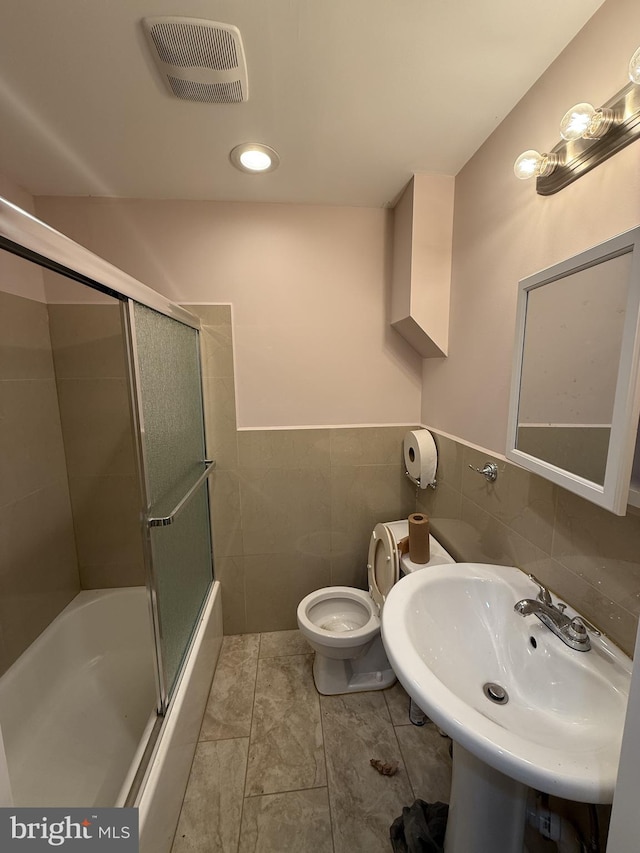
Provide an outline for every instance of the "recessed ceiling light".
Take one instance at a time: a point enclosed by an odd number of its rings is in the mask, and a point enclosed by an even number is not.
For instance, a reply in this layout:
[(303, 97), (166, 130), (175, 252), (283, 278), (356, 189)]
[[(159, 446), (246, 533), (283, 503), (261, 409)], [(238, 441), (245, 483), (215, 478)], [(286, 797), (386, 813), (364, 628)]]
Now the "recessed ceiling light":
[(265, 145), (258, 143), (244, 143), (233, 148), (230, 154), (231, 161), (235, 167), (242, 171), (250, 173), (263, 173), (275, 170), (279, 164), (279, 156), (275, 150)]

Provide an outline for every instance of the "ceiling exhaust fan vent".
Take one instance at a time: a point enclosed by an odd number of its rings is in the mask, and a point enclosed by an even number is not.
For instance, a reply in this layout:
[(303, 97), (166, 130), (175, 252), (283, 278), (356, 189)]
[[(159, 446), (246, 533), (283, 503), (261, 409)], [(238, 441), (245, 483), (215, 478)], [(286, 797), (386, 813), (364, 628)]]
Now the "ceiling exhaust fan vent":
[(178, 17), (153, 17), (143, 19), (143, 24), (153, 57), (171, 94), (185, 100), (213, 103), (237, 103), (248, 100), (248, 85), (246, 63), (240, 32), (235, 26), (201, 19)]

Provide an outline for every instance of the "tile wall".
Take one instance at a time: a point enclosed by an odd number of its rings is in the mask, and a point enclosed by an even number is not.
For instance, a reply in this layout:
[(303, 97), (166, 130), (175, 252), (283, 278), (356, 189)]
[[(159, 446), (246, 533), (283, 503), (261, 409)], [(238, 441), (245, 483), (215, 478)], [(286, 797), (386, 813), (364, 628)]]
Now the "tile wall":
[(0, 663), (0, 673), (4, 672), (78, 592), (80, 587), (61, 424), (48, 323), (47, 307), (44, 303), (0, 292)]
[[(581, 612), (629, 654), (633, 652), (640, 608), (640, 517), (632, 510), (626, 517), (618, 517), (515, 465), (463, 445), (449, 438), (434, 434), (439, 454), (437, 489), (419, 493), (418, 508), (430, 514), (433, 533), (458, 560), (514, 565), (534, 574), (554, 592)], [(486, 461), (495, 461), (499, 470), (497, 482), (490, 483), (468, 467), (481, 468)]]
[(491, 456), (436, 434), (439, 456), (438, 489), (417, 492), (404, 475), (400, 444), (407, 427), (236, 431), (230, 306), (186, 306), (203, 319), (203, 365), (208, 452), (217, 459), (218, 470), (213, 479), (212, 508), (216, 574), (222, 585), (226, 634), (294, 629), (296, 605), (308, 591), (331, 583), (366, 587), (366, 554), (370, 533), (376, 522), (401, 518), (418, 509), (431, 515), (433, 531), (457, 559), (516, 565), (547, 583), (554, 592), (580, 610), (628, 653), (633, 650), (640, 606), (640, 516), (632, 514), (619, 518), (508, 462), (498, 459), (499, 479), (492, 485), (467, 466), (481, 467)]
[(52, 304), (48, 306), (52, 345), (72, 507), (81, 584), (83, 589), (144, 585), (145, 577), (139, 517), (142, 503), (138, 485), (131, 420), (125, 351), (119, 304), (114, 299), (112, 304)]

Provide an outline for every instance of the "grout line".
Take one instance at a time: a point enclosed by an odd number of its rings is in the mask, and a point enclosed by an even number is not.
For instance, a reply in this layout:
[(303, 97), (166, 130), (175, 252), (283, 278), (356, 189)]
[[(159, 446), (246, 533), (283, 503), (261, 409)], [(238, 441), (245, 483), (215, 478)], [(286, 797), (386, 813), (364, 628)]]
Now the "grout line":
[(406, 778), (409, 784), (413, 797), (414, 802), (417, 798), (416, 791), (414, 787), (413, 781), (409, 772), (408, 765), (402, 750), (402, 748), (396, 732), (396, 726), (393, 726), (394, 737), (396, 741), (404, 769)]
[(325, 771), (327, 795), (327, 799), (329, 814), (331, 836), (332, 846), (334, 853), (336, 849), (334, 829), (334, 820), (330, 792), (330, 784), (328, 768), (326, 742), (324, 729), (321, 698), (318, 693), (318, 700), (320, 724), (322, 736), (323, 754), (325, 763)]
[(317, 790), (322, 790), (329, 787), (325, 784), (319, 785), (271, 791), (254, 794), (249, 794), (244, 797), (244, 800), (255, 799), (263, 797), (278, 796), (294, 793)]
[(240, 814), (240, 821), (236, 849), (236, 853), (239, 851), (244, 813), (244, 804), (246, 797), (246, 791), (248, 772), (248, 768), (251, 746), (251, 734), (253, 726), (253, 721), (257, 683), (258, 668), (260, 657), (260, 649), (262, 641), (262, 635), (260, 632), (256, 660), (256, 664), (254, 682), (249, 730), (249, 736), (247, 739), (247, 756), (245, 768), (243, 791)]

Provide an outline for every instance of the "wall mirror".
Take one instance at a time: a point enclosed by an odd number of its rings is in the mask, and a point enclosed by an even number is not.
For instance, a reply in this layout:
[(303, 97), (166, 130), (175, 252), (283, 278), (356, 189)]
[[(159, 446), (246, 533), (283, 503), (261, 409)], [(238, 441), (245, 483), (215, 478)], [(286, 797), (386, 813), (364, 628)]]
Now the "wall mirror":
[(640, 403), (639, 373), (640, 329), (640, 226), (522, 280), (519, 284), (515, 345), (506, 456), (517, 464), (617, 514), (625, 515), (628, 501), (640, 506), (640, 485), (632, 482)]

